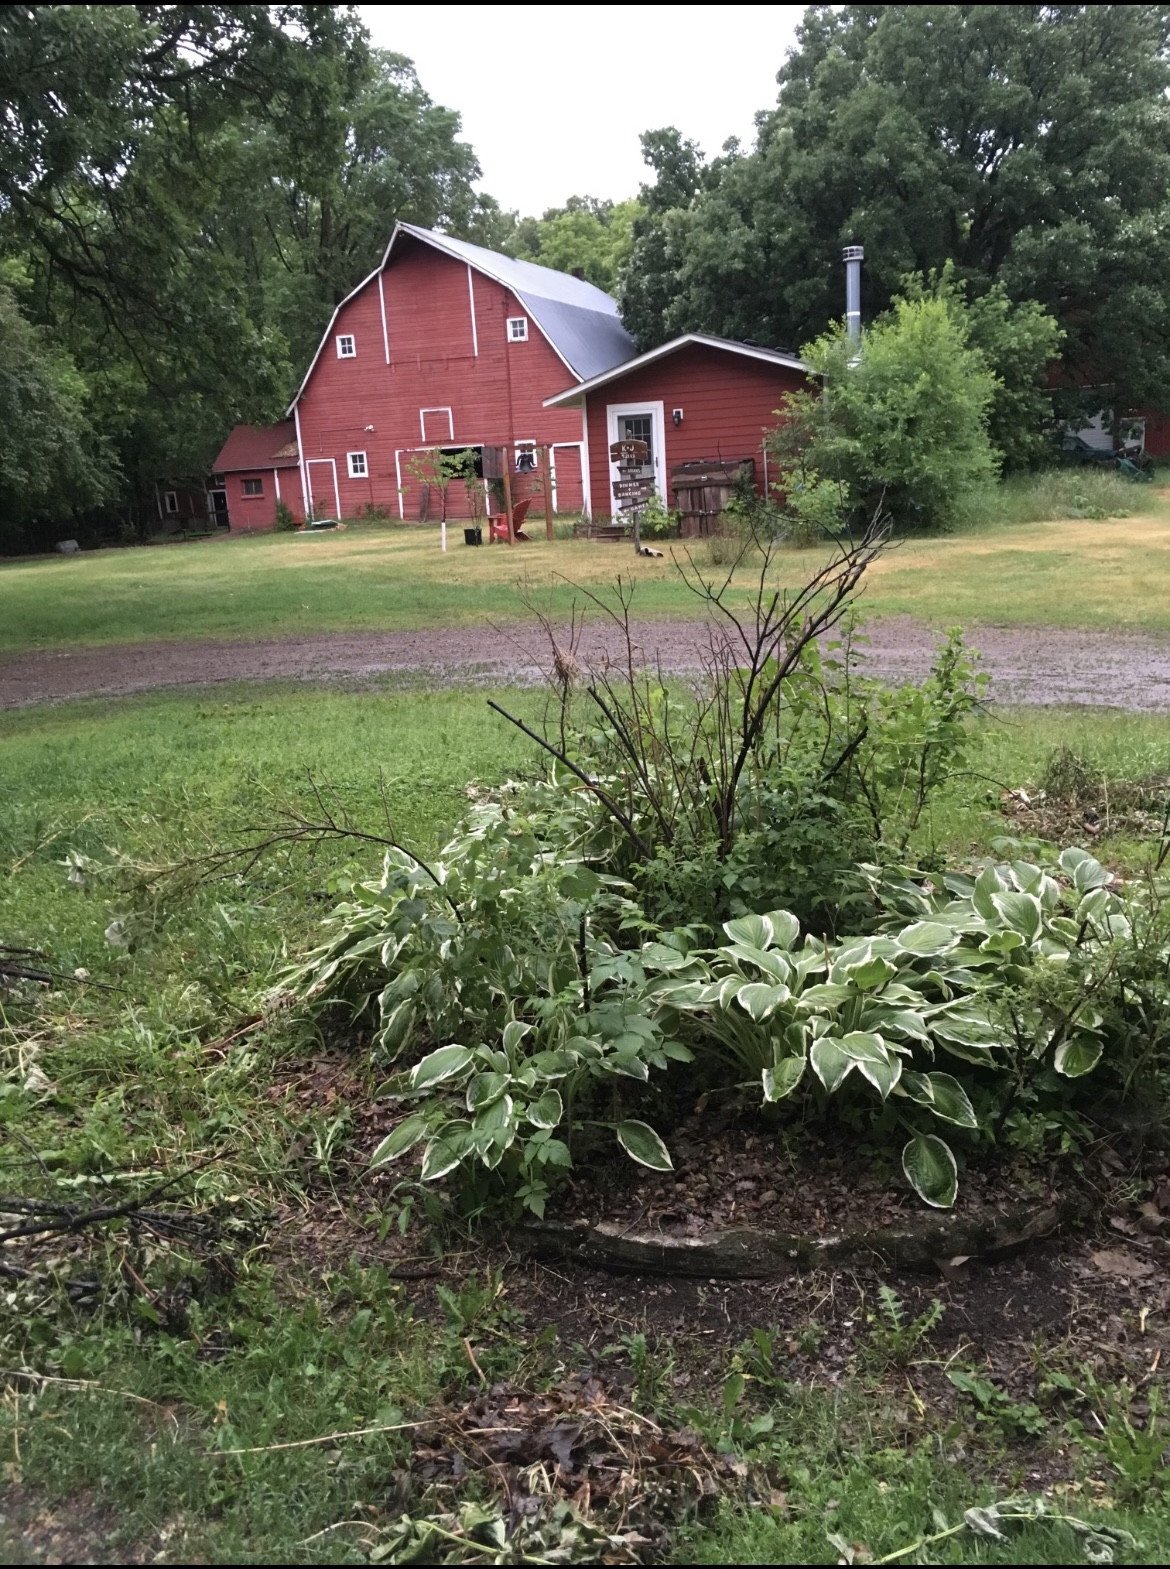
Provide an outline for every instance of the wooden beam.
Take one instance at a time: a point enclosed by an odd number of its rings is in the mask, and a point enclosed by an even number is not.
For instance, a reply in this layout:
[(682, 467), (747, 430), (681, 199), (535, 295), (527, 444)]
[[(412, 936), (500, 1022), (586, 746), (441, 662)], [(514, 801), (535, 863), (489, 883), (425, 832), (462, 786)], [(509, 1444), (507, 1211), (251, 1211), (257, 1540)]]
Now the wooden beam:
[(510, 476), (513, 459), (512, 445), (506, 444), (503, 449), (502, 477), (504, 493), (507, 541), (510, 545), (514, 544), (512, 516), (512, 493)]
[(546, 540), (550, 542), (554, 539), (552, 488), (550, 463), (551, 459), (551, 448), (547, 444), (541, 448), (541, 458), (545, 513), (545, 524)]

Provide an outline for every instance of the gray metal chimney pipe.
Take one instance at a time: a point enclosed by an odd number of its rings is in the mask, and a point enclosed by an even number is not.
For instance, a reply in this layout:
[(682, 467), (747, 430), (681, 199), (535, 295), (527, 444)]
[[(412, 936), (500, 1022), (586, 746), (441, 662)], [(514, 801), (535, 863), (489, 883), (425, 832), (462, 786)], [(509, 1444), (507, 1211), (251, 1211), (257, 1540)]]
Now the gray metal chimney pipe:
[(861, 332), (861, 308), (860, 295), (861, 265), (864, 258), (864, 251), (862, 246), (851, 245), (844, 248), (843, 257), (846, 268), (846, 329), (849, 339), (859, 340)]

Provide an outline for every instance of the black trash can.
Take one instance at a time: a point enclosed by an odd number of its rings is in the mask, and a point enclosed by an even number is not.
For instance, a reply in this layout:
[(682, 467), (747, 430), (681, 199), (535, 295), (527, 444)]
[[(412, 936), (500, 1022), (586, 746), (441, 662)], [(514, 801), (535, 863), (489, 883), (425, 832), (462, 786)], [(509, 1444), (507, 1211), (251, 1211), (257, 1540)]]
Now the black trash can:
[(469, 546), (479, 546), (482, 542), (482, 530), (480, 526), (474, 526), (464, 528), (464, 534), (465, 544)]

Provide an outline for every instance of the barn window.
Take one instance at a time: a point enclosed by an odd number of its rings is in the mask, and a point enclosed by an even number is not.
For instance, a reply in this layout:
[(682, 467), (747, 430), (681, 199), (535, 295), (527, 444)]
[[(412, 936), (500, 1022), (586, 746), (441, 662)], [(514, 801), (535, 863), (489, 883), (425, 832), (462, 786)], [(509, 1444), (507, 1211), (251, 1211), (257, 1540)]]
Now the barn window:
[(367, 453), (363, 451), (347, 452), (348, 472), (350, 478), (362, 478), (368, 475)]
[(528, 321), (525, 316), (507, 318), (507, 326), (508, 340), (512, 342), (525, 342), (528, 338)]
[(168, 491), (164, 493), (164, 509), (167, 514), (175, 514), (179, 512), (179, 507), (177, 493), (173, 491)]
[(254, 497), (263, 495), (263, 481), (257, 477), (252, 479), (244, 479), (242, 482), (242, 491), (244, 496), (249, 497)]
[(337, 347), (337, 354), (339, 358), (349, 358), (356, 357), (356, 345), (355, 336), (348, 334), (339, 334), (336, 339)]

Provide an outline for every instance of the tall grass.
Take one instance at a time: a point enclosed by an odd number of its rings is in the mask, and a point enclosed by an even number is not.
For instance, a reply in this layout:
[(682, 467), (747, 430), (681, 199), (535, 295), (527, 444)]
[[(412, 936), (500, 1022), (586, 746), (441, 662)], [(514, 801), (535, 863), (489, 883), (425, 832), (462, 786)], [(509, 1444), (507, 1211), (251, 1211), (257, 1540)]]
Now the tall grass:
[(1016, 475), (973, 493), (964, 510), (962, 526), (972, 528), (1016, 525), (1066, 519), (1102, 519), (1128, 516), (1148, 505), (1148, 488), (1110, 470), (1071, 466), (1044, 470), (1034, 474)]

